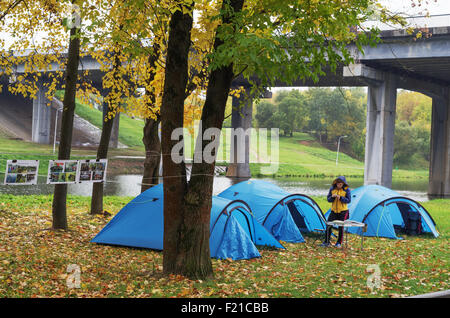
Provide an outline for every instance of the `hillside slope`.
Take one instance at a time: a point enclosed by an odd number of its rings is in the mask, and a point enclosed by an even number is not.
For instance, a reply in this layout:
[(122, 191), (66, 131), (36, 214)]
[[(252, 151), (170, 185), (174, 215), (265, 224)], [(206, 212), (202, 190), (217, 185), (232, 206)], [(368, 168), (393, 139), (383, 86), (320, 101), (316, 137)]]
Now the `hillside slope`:
[(19, 96), (12, 95), (5, 90), (1, 93), (0, 104), (0, 130), (5, 134), (11, 137), (11, 138), (20, 139), (31, 141), (32, 114), (33, 108), (32, 101)]
[[(308, 134), (304, 133), (294, 133), (293, 137), (279, 137), (279, 165), (274, 175), (279, 176), (297, 176), (318, 177), (343, 175), (357, 177), (363, 177), (364, 173), (364, 163), (353, 158), (341, 152), (339, 154), (338, 163), (336, 166), (336, 157), (337, 153), (322, 146)], [(254, 162), (257, 160), (251, 160), (251, 169), (252, 175), (261, 175), (261, 166), (269, 166), (266, 164), (258, 164)], [(256, 153), (256, 147), (255, 142), (252, 142), (252, 147)]]
[[(308, 134), (304, 133), (294, 133), (293, 137), (279, 137), (279, 163), (278, 167), (272, 176), (290, 176), (313, 177), (336, 177), (340, 175), (344, 175), (348, 177), (364, 177), (364, 162), (355, 159), (341, 152), (339, 154), (337, 166), (336, 159), (337, 153), (322, 146), (312, 137)], [(428, 170), (415, 170), (393, 169), (393, 178), (428, 178)], [(258, 164), (253, 156), (250, 166), (252, 176), (262, 176), (261, 171), (261, 166), (268, 166), (268, 164)], [(256, 142), (252, 141), (253, 153), (257, 148)]]
[[(0, 100), (0, 130), (4, 136), (14, 139), (28, 141), (32, 141), (32, 127), (33, 105), (33, 101), (20, 96), (16, 96), (6, 92), (2, 92)], [(97, 111), (100, 121), (100, 127), (92, 124), (89, 119), (84, 118), (83, 113), (76, 111), (74, 118), (74, 126), (72, 142), (72, 146), (97, 146), (100, 139), (101, 133), (101, 112)], [(56, 118), (56, 110), (62, 108), (62, 102), (55, 98), (51, 104), (50, 133), (50, 143), (53, 144), (54, 138), (54, 124), (56, 119), (58, 119), (58, 128), (61, 124), (61, 112), (58, 113), (58, 118)], [(57, 133), (56, 143), (59, 139), (59, 131)], [(120, 148), (125, 145), (119, 145)]]
[[(119, 131), (119, 143), (129, 147), (143, 147), (142, 139), (143, 133), (144, 121), (141, 119), (135, 119), (130, 117), (125, 114), (120, 114)], [(75, 111), (76, 115), (91, 123), (94, 126), (101, 130), (102, 125), (103, 115), (102, 111), (90, 106), (86, 105), (82, 103), (77, 99), (76, 103), (76, 107)], [(56, 96), (59, 98), (61, 93), (57, 92)]]

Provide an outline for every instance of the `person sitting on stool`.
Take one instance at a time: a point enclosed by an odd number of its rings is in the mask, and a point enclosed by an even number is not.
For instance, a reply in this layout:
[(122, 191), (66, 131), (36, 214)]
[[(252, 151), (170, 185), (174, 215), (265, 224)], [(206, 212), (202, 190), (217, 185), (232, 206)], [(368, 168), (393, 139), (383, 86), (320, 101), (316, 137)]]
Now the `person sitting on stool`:
[[(347, 204), (351, 202), (351, 193), (348, 185), (344, 176), (340, 176), (334, 180), (327, 196), (327, 201), (332, 203), (331, 210), (327, 221), (330, 222), (336, 220), (345, 221), (349, 216), (349, 212)], [(320, 245), (328, 247), (330, 244), (330, 239), (332, 228), (333, 227), (327, 224), (325, 235), (325, 241)], [(341, 247), (343, 235), (343, 227), (339, 225), (339, 232), (337, 242), (335, 245), (337, 247)]]

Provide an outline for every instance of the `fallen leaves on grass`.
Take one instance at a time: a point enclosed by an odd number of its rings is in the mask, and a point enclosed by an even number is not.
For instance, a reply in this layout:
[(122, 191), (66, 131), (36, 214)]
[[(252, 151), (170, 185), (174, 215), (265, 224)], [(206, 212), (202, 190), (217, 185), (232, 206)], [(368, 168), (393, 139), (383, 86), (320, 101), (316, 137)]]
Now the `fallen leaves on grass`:
[[(363, 251), (359, 250), (360, 237), (349, 235), (349, 249), (321, 248), (317, 237), (306, 237), (306, 244), (284, 243), (286, 250), (260, 249), (262, 258), (239, 261), (213, 259), (215, 278), (209, 281), (191, 280), (179, 275), (163, 276), (162, 271), (162, 253), (153, 250), (91, 244), (91, 239), (105, 226), (112, 216), (105, 215), (93, 216), (88, 215), (89, 199), (75, 198), (70, 201), (68, 213), (69, 231), (53, 231), (49, 229), (51, 225), (51, 199), (41, 198), (36, 202), (25, 202), (20, 209), (17, 197), (10, 200), (3, 200), (0, 213), (0, 296), (5, 297), (252, 297), (256, 298), (277, 297), (399, 297), (441, 290), (449, 288), (448, 253), (448, 236), (445, 228), (440, 231), (444, 233), (439, 239), (419, 238), (409, 238), (399, 241), (371, 238), (365, 240)], [(366, 270), (372, 263), (380, 267), (380, 286), (372, 291), (367, 286), (367, 278), (375, 273)], [(130, 200), (113, 198), (110, 202), (106, 196), (105, 204), (112, 215), (116, 213)], [(68, 288), (68, 282), (76, 281), (75, 272), (67, 268), (73, 264), (79, 267), (79, 287)]]

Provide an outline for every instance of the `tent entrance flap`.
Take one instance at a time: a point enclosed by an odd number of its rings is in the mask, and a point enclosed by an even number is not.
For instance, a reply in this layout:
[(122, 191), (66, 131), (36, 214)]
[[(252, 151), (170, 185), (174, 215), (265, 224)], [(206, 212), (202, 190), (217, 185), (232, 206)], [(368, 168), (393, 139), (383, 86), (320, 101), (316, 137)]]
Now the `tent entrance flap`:
[(286, 205), (278, 204), (272, 211), (268, 216), (263, 225), (276, 239), (292, 243), (301, 243), (305, 242), (304, 238), (293, 220), (290, 212)]
[(303, 216), (297, 208), (293, 201), (291, 201), (287, 203), (287, 206), (295, 223), (301, 232), (302, 231), (308, 231), (308, 227)]
[(394, 227), (398, 232), (403, 233), (410, 235), (418, 235), (422, 234), (421, 217), (419, 211), (412, 206), (408, 204), (403, 202), (397, 203), (392, 205), (395, 209), (395, 204), (400, 213), (402, 221), (401, 224), (395, 224), (394, 222)]
[(316, 232), (321, 230), (325, 230), (326, 226), (326, 221), (320, 208), (313, 200), (307, 197), (296, 197), (286, 202), (293, 219), (300, 231), (305, 232)]
[(397, 210), (400, 217), (401, 221), (394, 222), (394, 227), (396, 232), (405, 234), (410, 235), (419, 235), (427, 233), (431, 233), (437, 238), (438, 234), (434, 227), (435, 225), (429, 217), (427, 212), (423, 210), (420, 206), (416, 206), (412, 203), (400, 202), (395, 203), (388, 203), (392, 208)]

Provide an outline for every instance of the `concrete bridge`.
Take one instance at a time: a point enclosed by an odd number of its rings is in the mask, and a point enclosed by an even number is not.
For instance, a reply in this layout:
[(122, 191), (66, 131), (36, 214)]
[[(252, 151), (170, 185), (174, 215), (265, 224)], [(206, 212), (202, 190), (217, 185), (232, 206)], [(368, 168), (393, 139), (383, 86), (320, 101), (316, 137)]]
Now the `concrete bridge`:
[[(47, 73), (43, 72), (37, 83), (38, 91), (34, 99), (26, 98), (20, 95), (14, 95), (8, 92), (7, 86), (14, 80), (12, 77), (0, 76), (0, 85), (3, 85), (3, 89), (0, 93), (0, 128), (16, 138), (43, 144), (52, 144), (59, 141), (59, 134), (61, 122), (61, 118), (62, 102), (55, 98), (49, 101), (46, 95), (47, 89), (43, 84), (50, 81)], [(99, 143), (101, 130), (76, 115), (74, 121), (74, 131), (72, 145), (77, 146), (94, 145)], [(87, 80), (105, 96), (105, 93), (102, 87), (102, 80), (103, 72), (101, 72), (99, 63), (89, 56), (81, 58), (79, 72), (89, 71), (89, 75), (83, 77)], [(119, 121), (119, 116), (116, 116), (110, 143), (110, 147), (119, 147), (118, 137)], [(21, 64), (15, 66), (15, 72), (14, 76), (25, 73), (25, 66)], [(59, 70), (59, 66), (55, 62), (52, 66), (52, 72)], [(35, 53), (31, 50), (27, 52), (21, 54), (26, 56)]]
[[(397, 89), (405, 89), (422, 93), (432, 98), (433, 102), (432, 110), (431, 153), (428, 194), (432, 197), (450, 197), (450, 27), (436, 27), (428, 29), (431, 37), (418, 39), (403, 30), (395, 30), (383, 31), (381, 35), (382, 42), (375, 47), (365, 47), (363, 55), (353, 45), (349, 47), (355, 58), (356, 63), (352, 65), (340, 65), (335, 73), (329, 71), (316, 83), (309, 81), (297, 81), (291, 86), (368, 86), (366, 151), (365, 156), (365, 184), (378, 184), (391, 187), (394, 147), (394, 138)], [(51, 113), (46, 105), (45, 92), (41, 83), (36, 99), (32, 101), (32, 140), (41, 143), (49, 143), (51, 135)], [(240, 110), (234, 110), (232, 116), (233, 128), (241, 127), (245, 129), (252, 126), (252, 102), (247, 100)], [(233, 157), (227, 173), (228, 176), (250, 178), (249, 161), (249, 139), (245, 146), (245, 163), (233, 163)], [(98, 63), (88, 57), (83, 57), (79, 71), (89, 69), (92, 82), (100, 88), (101, 76)], [(238, 78), (233, 82), (235, 86), (248, 86), (248, 82)], [(239, 106), (242, 101), (233, 97), (233, 106)], [(237, 153), (238, 145), (232, 141), (232, 149)], [(16, 68), (18, 73), (23, 72), (20, 65)], [(278, 81), (277, 86), (284, 87), (284, 83)]]
[[(349, 46), (357, 63), (350, 65), (340, 65), (334, 75), (329, 71), (316, 83), (309, 81), (299, 81), (291, 85), (296, 87), (331, 86), (363, 86), (368, 88), (367, 106), (365, 162), (364, 184), (378, 184), (388, 187), (392, 187), (392, 177), (397, 88), (420, 92), (432, 98), (432, 122), (428, 193), (430, 197), (450, 197), (450, 27), (436, 27), (428, 29), (431, 37), (418, 39), (404, 30), (381, 31), (382, 42), (375, 47), (364, 47), (364, 54), (360, 53), (355, 46)], [(234, 111), (232, 115), (233, 127), (251, 128), (252, 111), (251, 102), (246, 101), (240, 111)], [(228, 176), (250, 177), (249, 162), (231, 164), (228, 170)], [(236, 84), (245, 85), (245, 81), (236, 80)], [(233, 106), (238, 105), (239, 101), (234, 97)], [(245, 158), (249, 158), (247, 145)], [(276, 86), (287, 86), (280, 82)], [(236, 144), (232, 147), (237, 151)]]

